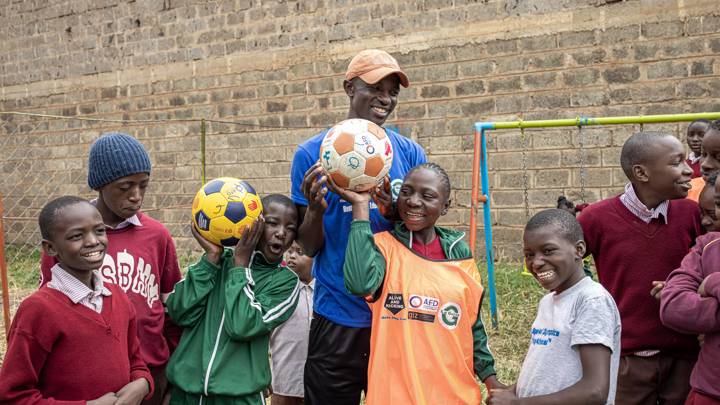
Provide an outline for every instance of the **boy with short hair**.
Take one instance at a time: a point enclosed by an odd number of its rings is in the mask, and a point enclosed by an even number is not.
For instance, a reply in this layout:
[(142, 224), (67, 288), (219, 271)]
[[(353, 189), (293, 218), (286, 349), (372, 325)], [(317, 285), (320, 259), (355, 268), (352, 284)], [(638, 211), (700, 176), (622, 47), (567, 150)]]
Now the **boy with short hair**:
[(720, 142), (718, 142), (718, 135), (720, 135), (718, 121), (699, 120), (692, 123), (688, 128), (688, 143), (691, 137), (691, 133), (698, 134), (693, 136), (694, 142), (701, 142), (701, 147), (695, 149), (700, 151), (694, 159), (699, 170), (701, 177), (693, 178), (691, 182), (692, 188), (689, 192), (687, 198), (697, 202), (699, 201), (699, 195), (705, 185), (707, 177), (720, 169), (720, 162), (717, 160), (720, 155)]
[(710, 123), (706, 132), (702, 140), (702, 147), (701, 170), (704, 177), (720, 172), (720, 120), (717, 120)]
[(63, 403), (114, 404), (117, 400), (121, 403), (138, 404), (145, 397), (151, 395), (153, 386), (151, 375), (140, 354), (135, 313), (132, 305), (119, 287), (104, 282), (98, 271), (102, 264), (108, 244), (102, 217), (95, 207), (80, 197), (65, 196), (53, 200), (44, 206), (39, 216), (43, 251), (58, 261), (52, 268), (53, 281), (42, 287), (22, 302), (13, 320), (8, 340), (8, 348), (0, 374), (0, 402), (14, 404)]
[(686, 162), (693, 171), (692, 177), (695, 178), (702, 177), (700, 164), (702, 140), (708, 128), (710, 121), (703, 119), (699, 119), (690, 123), (687, 128), (686, 137), (686, 141), (690, 150)]
[(708, 177), (708, 181), (703, 188), (699, 196), (698, 204), (700, 209), (701, 217), (701, 222), (706, 232), (713, 232), (720, 231), (720, 221), (717, 216), (715, 210), (715, 200), (714, 202), (715, 189), (714, 185), (718, 174), (716, 173)]
[[(567, 199), (564, 195), (560, 195), (557, 200), (556, 208), (564, 210), (576, 217), (582, 210), (586, 208), (589, 204), (585, 203), (578, 204), (577, 207), (572, 201)], [(591, 258), (592, 257), (588, 256), (583, 259), (583, 270), (585, 274), (589, 277), (593, 278), (592, 269)]]
[(304, 390), (303, 385), (304, 367), (307, 356), (309, 335), (313, 309), (313, 292), (315, 283), (312, 274), (312, 258), (306, 256), (297, 242), (293, 242), (292, 246), (286, 251), (285, 258), (287, 266), (297, 274), (300, 280), (300, 288), (298, 304), (291, 317), (284, 323), (272, 332), (270, 342), (270, 349), (272, 364), (272, 405), (300, 405), (304, 403)]
[(298, 216), (294, 203), (286, 196), (274, 194), (262, 199), (264, 210), (261, 218), (245, 229), (235, 249), (224, 249), (207, 241), (192, 227), (192, 234), (206, 253), (199, 261), (190, 267), (183, 280), (177, 284), (167, 300), (168, 313), (177, 324), (186, 328), (179, 345), (170, 360), (167, 370), (168, 379), (173, 385), (171, 404), (211, 404), (216, 403), (265, 404), (263, 390), (269, 386), (271, 377), (268, 354), (270, 332), (290, 317), (296, 306), (300, 289), (297, 275), (281, 264), (284, 252), (289, 248), (296, 236)]
[(620, 315), (610, 294), (599, 284), (584, 275), (582, 261), (585, 251), (582, 229), (573, 215), (562, 209), (550, 209), (542, 211), (531, 218), (524, 229), (523, 241), (526, 266), (542, 286), (551, 292), (543, 297), (538, 306), (537, 316), (532, 326), (530, 346), (523, 364), (517, 384), (506, 390), (493, 390), (488, 403), (492, 405), (597, 404), (614, 404), (615, 391), (620, 353), (620, 338), (621, 332)]
[(623, 322), (621, 359), (616, 399), (616, 404), (681, 404), (687, 396), (689, 375), (697, 355), (698, 347), (696, 337), (675, 332), (663, 326), (659, 317), (659, 302), (653, 298), (670, 272), (678, 266), (693, 244), (696, 237), (703, 233), (697, 203), (684, 198), (687, 194), (692, 172), (685, 162), (684, 148), (676, 138), (666, 133), (643, 132), (632, 135), (625, 143), (621, 152), (621, 165), (629, 181), (623, 194), (592, 204), (582, 212), (578, 219), (582, 226), (588, 253), (593, 255), (600, 283), (607, 289), (616, 301)]
[[(720, 311), (720, 232), (711, 232), (697, 238), (695, 246), (685, 257), (679, 267), (670, 274), (661, 295), (660, 316), (664, 325), (682, 333), (704, 334), (704, 342), (690, 379), (691, 390), (685, 405), (720, 405), (720, 319), (718, 315)], [(720, 211), (720, 184), (717, 180), (717, 173), (708, 178), (708, 183), (711, 187), (716, 210)]]
[[(144, 214), (140, 210), (150, 178), (151, 164), (149, 157), (142, 144), (127, 134), (112, 132), (104, 134), (93, 143), (89, 151), (88, 174), (88, 186), (98, 192), (98, 198), (91, 202), (96, 206), (106, 226), (107, 236), (110, 243), (99, 272), (105, 283), (118, 285), (127, 295), (134, 307), (138, 321), (138, 334), (141, 354), (151, 371), (157, 387), (155, 394), (146, 404), (160, 405), (167, 390), (167, 383), (164, 370), (171, 352), (177, 344), (181, 330), (165, 316), (164, 300), (181, 277), (174, 242), (168, 230), (158, 221)], [(57, 259), (44, 254), (41, 261), (42, 286), (52, 280), (51, 268), (57, 263)]]

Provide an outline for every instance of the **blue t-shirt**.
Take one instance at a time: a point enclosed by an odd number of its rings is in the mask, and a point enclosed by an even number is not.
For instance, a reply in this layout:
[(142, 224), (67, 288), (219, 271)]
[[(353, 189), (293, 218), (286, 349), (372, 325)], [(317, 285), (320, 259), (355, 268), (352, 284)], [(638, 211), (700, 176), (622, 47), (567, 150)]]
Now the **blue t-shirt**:
[[(328, 206), (323, 216), (324, 245), (314, 258), (313, 273), (316, 280), (314, 300), (314, 311), (335, 323), (349, 327), (371, 327), (371, 313), (364, 299), (349, 294), (345, 289), (343, 277), (343, 267), (352, 217), (352, 205), (340, 198), (337, 194), (330, 192), (325, 196)], [(411, 168), (427, 161), (423, 148), (413, 141), (391, 130), (385, 129), (393, 148), (393, 161), (389, 174), (394, 199), (405, 175)], [(291, 170), (292, 198), (297, 205), (308, 205), (300, 186), (307, 170), (319, 160), (320, 147), (327, 129), (299, 145), (293, 159)], [(374, 233), (390, 230), (393, 224), (382, 217), (375, 204), (370, 202), (370, 223)]]

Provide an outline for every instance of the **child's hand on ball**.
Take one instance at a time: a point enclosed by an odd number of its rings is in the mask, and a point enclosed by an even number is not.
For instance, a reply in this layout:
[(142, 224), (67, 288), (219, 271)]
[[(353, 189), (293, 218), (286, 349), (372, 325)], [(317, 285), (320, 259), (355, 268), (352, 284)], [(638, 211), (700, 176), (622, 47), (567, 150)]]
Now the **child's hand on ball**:
[(250, 258), (263, 232), (264, 224), (264, 219), (261, 217), (248, 227), (246, 226), (240, 239), (235, 249), (234, 256), (234, 263), (236, 267), (242, 267), (246, 268), (250, 266)]
[(220, 260), (223, 251), (223, 247), (214, 244), (206, 239), (199, 233), (194, 224), (191, 221), (191, 231), (193, 236), (206, 253), (206, 258), (210, 263), (218, 264)]
[(341, 188), (333, 181), (332, 177), (327, 177), (327, 183), (328, 187), (332, 192), (337, 194), (344, 200), (350, 203), (354, 206), (360, 204), (366, 204), (370, 202), (371, 196), (369, 191), (363, 192), (356, 192), (349, 189), (345, 189)]
[(352, 216), (353, 220), (369, 220), (369, 204), (371, 197), (370, 191), (356, 192), (351, 190), (338, 187), (331, 177), (328, 177), (328, 188), (333, 192), (339, 195), (344, 200), (352, 204)]

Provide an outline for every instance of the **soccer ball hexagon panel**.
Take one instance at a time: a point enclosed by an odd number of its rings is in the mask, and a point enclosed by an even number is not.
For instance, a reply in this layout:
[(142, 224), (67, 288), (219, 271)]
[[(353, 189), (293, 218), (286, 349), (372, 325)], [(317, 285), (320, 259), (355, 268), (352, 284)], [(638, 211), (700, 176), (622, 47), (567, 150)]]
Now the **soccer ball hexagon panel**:
[(389, 171), (392, 165), (393, 152), (391, 143), (383, 128), (367, 120), (355, 118), (340, 122), (328, 131), (321, 145), (320, 154), (321, 164), (339, 187), (359, 191), (366, 191), (378, 184)]
[(193, 201), (192, 210), (193, 223), (200, 234), (212, 243), (222, 246), (234, 246), (238, 241), (245, 227), (250, 225), (259, 218), (263, 210), (260, 198), (251, 185), (244, 181), (234, 178), (224, 177), (212, 180), (204, 185), (197, 193)]

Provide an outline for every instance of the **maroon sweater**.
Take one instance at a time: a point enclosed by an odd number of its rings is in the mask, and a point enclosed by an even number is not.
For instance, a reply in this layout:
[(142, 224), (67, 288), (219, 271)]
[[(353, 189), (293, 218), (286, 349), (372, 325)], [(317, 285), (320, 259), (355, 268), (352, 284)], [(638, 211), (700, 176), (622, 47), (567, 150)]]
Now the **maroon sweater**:
[[(679, 268), (671, 273), (662, 292), (660, 317), (665, 325), (683, 333), (704, 334), (705, 338), (698, 360), (693, 370), (690, 383), (696, 391), (720, 400), (720, 233), (713, 232), (697, 238), (696, 244), (683, 260)], [(706, 297), (701, 297), (697, 292), (700, 285), (706, 278), (705, 287)]]
[[(177, 346), (182, 330), (166, 319), (161, 297), (165, 294), (169, 294), (181, 277), (175, 247), (169, 231), (159, 222), (141, 213), (137, 214), (143, 226), (130, 226), (117, 230), (107, 229), (109, 244), (102, 267), (99, 269), (105, 283), (118, 285), (127, 295), (134, 306), (137, 315), (138, 333), (141, 344), (141, 354), (149, 367), (163, 367), (167, 362), (171, 351)], [(50, 270), (57, 262), (56, 258), (43, 255), (41, 260), (42, 286), (51, 280), (52, 274)]]
[(102, 312), (98, 313), (80, 304), (75, 304), (60, 291), (44, 286), (22, 302), (13, 320), (9, 336), (7, 352), (0, 373), (0, 402), (16, 404), (57, 403), (91, 400), (110, 392), (116, 392), (130, 382), (143, 377), (150, 381), (152, 391), (152, 378), (148, 369), (140, 356), (134, 309), (124, 293), (115, 285), (106, 285), (112, 295), (104, 297)]
[(662, 325), (659, 316), (659, 302), (651, 296), (652, 282), (665, 280), (673, 269), (678, 267), (698, 236), (702, 233), (699, 210), (696, 203), (687, 199), (671, 200), (668, 209), (668, 225), (661, 219), (654, 219), (648, 224), (638, 218), (624, 206), (617, 196), (591, 205), (582, 212), (578, 219), (582, 226), (589, 253), (593, 255), (600, 283), (609, 291), (615, 300), (621, 316), (622, 326), (621, 346), (622, 356), (643, 350), (659, 350), (682, 357), (695, 358), (698, 348), (696, 336), (680, 334)]

